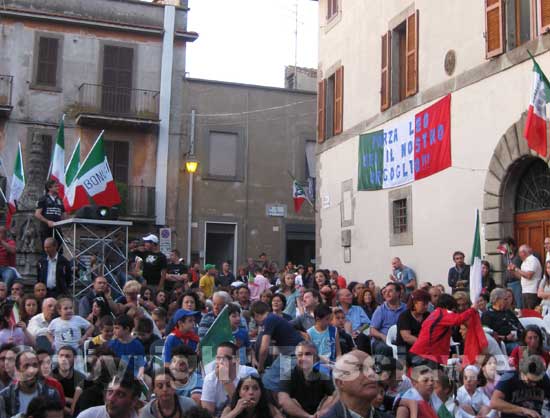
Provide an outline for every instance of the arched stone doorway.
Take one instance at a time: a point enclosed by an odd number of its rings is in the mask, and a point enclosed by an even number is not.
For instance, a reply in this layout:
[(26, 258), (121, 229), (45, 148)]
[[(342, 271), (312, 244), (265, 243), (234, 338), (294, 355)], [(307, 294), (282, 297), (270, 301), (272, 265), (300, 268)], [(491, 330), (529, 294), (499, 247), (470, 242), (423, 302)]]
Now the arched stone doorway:
[(535, 152), (529, 149), (523, 135), (526, 114), (523, 114), (520, 120), (510, 127), (498, 142), (490, 162), (484, 186), (484, 209), (482, 215), (482, 222), (485, 227), (485, 247), (486, 257), (496, 271), (495, 278), (499, 283), (503, 267), (502, 258), (497, 249), (500, 239), (509, 236), (515, 236), (519, 244), (528, 243), (534, 247), (535, 251), (542, 253), (543, 249), (542, 244), (545, 234), (550, 235), (550, 170), (548, 166), (548, 158), (542, 157)]

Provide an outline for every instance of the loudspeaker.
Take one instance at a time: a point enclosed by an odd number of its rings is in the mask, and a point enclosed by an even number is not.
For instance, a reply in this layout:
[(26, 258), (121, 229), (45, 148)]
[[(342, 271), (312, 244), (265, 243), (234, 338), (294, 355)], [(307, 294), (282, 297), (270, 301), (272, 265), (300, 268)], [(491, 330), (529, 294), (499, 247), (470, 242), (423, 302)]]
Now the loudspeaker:
[(119, 211), (117, 207), (108, 208), (110, 207), (89, 205), (81, 208), (75, 213), (74, 218), (94, 219), (113, 220), (118, 219), (119, 215)]

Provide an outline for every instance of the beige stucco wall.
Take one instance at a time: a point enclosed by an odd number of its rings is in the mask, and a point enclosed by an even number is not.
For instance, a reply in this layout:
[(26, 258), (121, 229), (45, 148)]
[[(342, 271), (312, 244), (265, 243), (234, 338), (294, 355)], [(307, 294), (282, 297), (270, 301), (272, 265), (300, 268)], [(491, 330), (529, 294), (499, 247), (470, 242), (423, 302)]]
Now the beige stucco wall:
[[(358, 162), (358, 136), (354, 135), (332, 148), (326, 140), (319, 154), (320, 191), (319, 196), (320, 256), (322, 268), (335, 268), (350, 280), (374, 279), (379, 283), (385, 282), (390, 272), (390, 257), (400, 256), (404, 262), (416, 270), (419, 280), (446, 284), (448, 268), (452, 265), (451, 255), (454, 250), (463, 250), (469, 260), (473, 238), (475, 209), (483, 210), (484, 187), (488, 166), (497, 144), (508, 128), (519, 120), (528, 107), (532, 80), (532, 63), (526, 61), (486, 78), (455, 90), (452, 83), (456, 80), (443, 72), (443, 56), (449, 48), (457, 50), (457, 66), (454, 77), (485, 63), (483, 7), (474, 0), (436, 2), (416, 1), (415, 8), (420, 9), (420, 93), (434, 86), (443, 90), (441, 83), (451, 79), (447, 90), (452, 91), (451, 116), (451, 135), (452, 167), (425, 179), (412, 183), (413, 245), (390, 247), (389, 242), (389, 190), (357, 192)], [(320, 32), (320, 67), (339, 61), (345, 66), (344, 129), (355, 126), (379, 113), (380, 65), (380, 37), (389, 20), (407, 5), (402, 2), (385, 0), (365, 2), (347, 0), (338, 23), (326, 33), (322, 26)], [(342, 229), (340, 207), (342, 182), (353, 178), (355, 206), (352, 234), (351, 263), (344, 263), (344, 253), (340, 238)], [(415, 108), (393, 120), (369, 127), (364, 133), (384, 128), (421, 111), (434, 101)], [(545, 72), (550, 72), (550, 52), (536, 57)], [(321, 23), (324, 19), (325, 1), (320, 1)], [(328, 195), (331, 207), (323, 208), (322, 201)]]

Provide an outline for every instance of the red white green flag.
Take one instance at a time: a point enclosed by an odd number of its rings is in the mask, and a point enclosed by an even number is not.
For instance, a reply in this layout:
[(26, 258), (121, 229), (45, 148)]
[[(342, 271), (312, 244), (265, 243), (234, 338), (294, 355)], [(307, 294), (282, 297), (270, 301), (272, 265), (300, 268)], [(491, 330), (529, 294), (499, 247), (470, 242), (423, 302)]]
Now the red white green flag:
[(60, 124), (57, 135), (52, 157), (50, 179), (57, 181), (59, 184), (58, 194), (61, 200), (63, 200), (65, 195), (65, 189), (66, 185), (65, 180), (65, 155), (64, 132), (64, 121), (65, 115), (63, 115)]
[[(87, 194), (91, 197), (96, 205), (111, 207), (121, 203), (121, 199), (111, 172), (104, 149), (103, 134), (103, 130), (96, 140), (92, 148), (78, 171), (75, 188), (75, 202), (80, 202), (87, 201)], [(78, 209), (74, 205), (73, 210)]]
[(76, 201), (76, 194), (77, 176), (80, 165), (80, 137), (75, 146), (65, 172), (65, 178), (67, 185), (65, 196), (63, 200), (66, 212), (71, 212), (81, 207), (86, 206), (89, 202), (87, 195), (79, 196), (85, 198), (80, 201)]
[(533, 88), (524, 132), (524, 136), (528, 143), (529, 148), (532, 149), (542, 156), (547, 156), (547, 126), (546, 105), (550, 100), (550, 83), (537, 63), (531, 54), (534, 63), (533, 72), (534, 76), (533, 81)]
[(24, 190), (25, 186), (25, 179), (23, 165), (23, 161), (21, 147), (21, 142), (18, 145), (18, 152), (16, 158), (15, 163), (8, 201), (8, 211), (6, 219), (6, 226), (9, 228), (11, 224), (12, 215), (16, 212), (17, 208), (17, 202), (20, 198)]
[(302, 207), (303, 203), (306, 199), (306, 195), (304, 190), (300, 184), (295, 180), (293, 182), (293, 191), (294, 209), (296, 213), (298, 213)]

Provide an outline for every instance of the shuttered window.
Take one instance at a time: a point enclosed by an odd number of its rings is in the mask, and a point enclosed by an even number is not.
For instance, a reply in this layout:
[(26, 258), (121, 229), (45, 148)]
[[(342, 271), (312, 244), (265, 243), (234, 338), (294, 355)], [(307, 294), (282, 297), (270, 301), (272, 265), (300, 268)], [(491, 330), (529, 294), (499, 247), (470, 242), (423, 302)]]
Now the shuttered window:
[(334, 134), (337, 135), (343, 132), (343, 87), (344, 67), (342, 66), (336, 70), (334, 80)]
[(486, 31), (485, 35), (486, 39), (486, 54), (487, 58), (490, 58), (500, 54), (504, 51), (503, 22), (503, 11), (504, 9), (503, 0), (485, 0), (485, 4), (486, 8), (485, 12), (486, 16)]
[(108, 160), (113, 177), (116, 182), (120, 182), (128, 184), (129, 176), (129, 143), (121, 141), (104, 141), (105, 152)]
[(325, 100), (326, 80), (321, 80), (318, 84), (318, 92), (317, 96), (318, 100), (317, 129), (317, 138), (319, 143), (323, 142), (325, 138)]
[(237, 170), (239, 146), (239, 137), (237, 133), (223, 132), (216, 132), (212, 131), (209, 136), (208, 159), (208, 172), (209, 176), (231, 178), (236, 178), (238, 173)]
[(381, 58), (381, 111), (387, 110), (391, 104), (391, 77), (391, 56), (390, 52), (391, 44), (391, 32), (387, 32), (386, 34), (382, 36), (382, 45), (381, 49), (382, 53)]
[[(381, 68), (380, 107), (382, 112), (388, 109), (390, 106), (416, 94), (419, 88), (418, 84), (419, 52), (419, 13), (417, 9), (402, 22), (381, 37)], [(392, 53), (392, 47), (396, 49)]]
[(406, 29), (405, 76), (405, 85), (406, 97), (410, 97), (418, 92), (418, 15), (419, 15), (418, 11), (407, 18)]
[(59, 40), (56, 38), (40, 37), (38, 44), (38, 57), (36, 71), (36, 84), (41, 86), (56, 87), (57, 85), (57, 70), (58, 62)]
[(133, 70), (134, 50), (131, 48), (109, 45), (104, 45), (103, 66), (102, 110), (107, 113), (125, 114), (131, 112)]
[(539, 0), (539, 5), (538, 16), (540, 16), (539, 21), (540, 19), (539, 32), (540, 34), (544, 34), (546, 32), (550, 29), (550, 0)]

